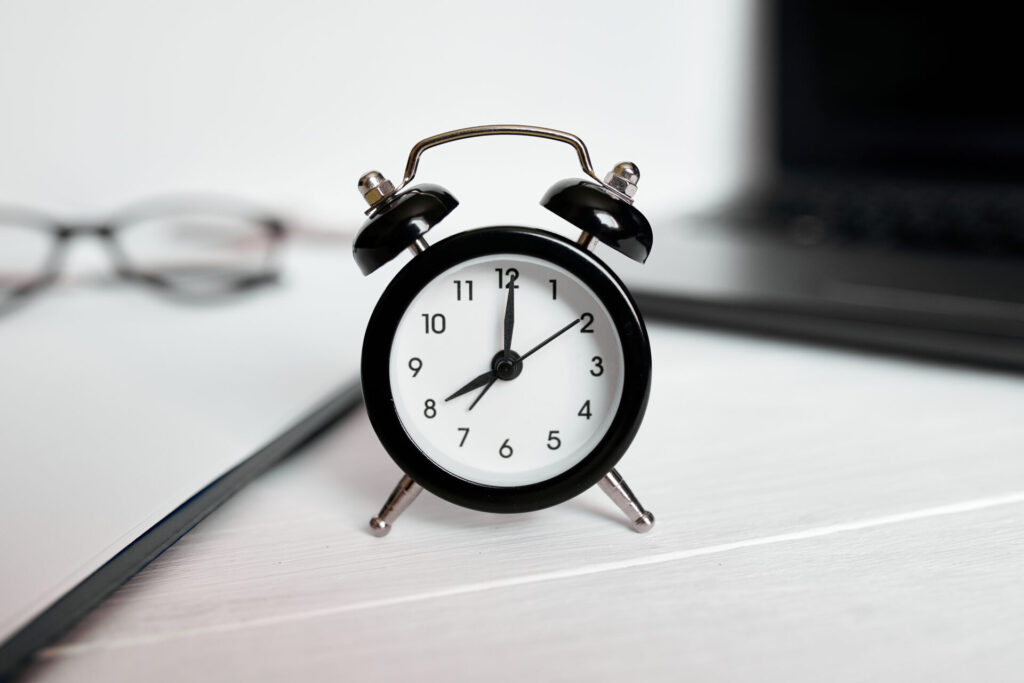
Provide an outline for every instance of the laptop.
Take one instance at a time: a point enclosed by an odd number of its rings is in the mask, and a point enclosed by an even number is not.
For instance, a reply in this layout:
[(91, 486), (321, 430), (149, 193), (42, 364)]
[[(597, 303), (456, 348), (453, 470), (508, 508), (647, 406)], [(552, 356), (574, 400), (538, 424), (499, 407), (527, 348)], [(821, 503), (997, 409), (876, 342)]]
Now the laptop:
[(760, 117), (764, 143), (751, 155), (769, 158), (769, 172), (724, 206), (673, 225), (657, 225), (657, 246), (647, 267), (629, 273), (638, 301), (648, 316), (969, 363), (1024, 369), (1024, 93), (1018, 86), (1017, 26), (1004, 7), (903, 3), (816, 3), (804, 0), (783, 0), (760, 7), (761, 81), (767, 92)]

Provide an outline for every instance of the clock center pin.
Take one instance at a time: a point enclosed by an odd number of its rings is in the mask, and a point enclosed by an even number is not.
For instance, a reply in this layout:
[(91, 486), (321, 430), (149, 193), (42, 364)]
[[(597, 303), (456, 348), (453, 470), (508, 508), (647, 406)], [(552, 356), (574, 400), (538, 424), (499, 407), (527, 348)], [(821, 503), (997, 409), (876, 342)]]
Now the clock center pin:
[(492, 369), (499, 379), (507, 381), (514, 379), (522, 373), (523, 363), (519, 361), (520, 355), (514, 351), (510, 351), (507, 359), (503, 351), (499, 351), (492, 360)]

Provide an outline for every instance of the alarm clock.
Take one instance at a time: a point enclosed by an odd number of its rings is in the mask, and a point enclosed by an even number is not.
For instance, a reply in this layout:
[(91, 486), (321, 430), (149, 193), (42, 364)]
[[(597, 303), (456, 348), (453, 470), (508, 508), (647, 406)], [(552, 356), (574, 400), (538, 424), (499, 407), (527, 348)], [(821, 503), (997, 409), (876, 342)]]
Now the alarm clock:
[[(597, 484), (617, 503), (637, 532), (650, 531), (654, 521), (614, 468), (639, 429), (647, 404), (651, 380), (651, 350), (643, 320), (625, 285), (593, 251), (599, 243), (642, 263), (649, 255), (653, 242), (650, 223), (633, 205), (639, 174), (634, 163), (619, 163), (602, 181), (595, 176), (585, 144), (571, 133), (533, 126), (505, 125), (464, 128), (421, 140), (411, 150), (401, 185), (397, 186), (375, 170), (361, 176), (358, 187), (371, 208), (353, 243), (354, 259), (366, 275), (408, 250), (414, 255), (386, 287), (369, 320), (362, 349), (361, 382), (368, 418), (384, 449), (405, 474), (370, 525), (371, 532), (382, 537), (423, 488), (455, 504), (482, 511), (509, 513), (532, 511), (561, 503)], [(456, 140), (489, 135), (531, 135), (571, 145), (588, 179), (564, 179), (552, 185), (540, 204), (582, 231), (576, 242), (549, 231), (517, 226), (495, 226), (464, 231), (430, 245), (425, 235), (459, 205), (451, 192), (433, 183), (409, 186), (424, 150)]]

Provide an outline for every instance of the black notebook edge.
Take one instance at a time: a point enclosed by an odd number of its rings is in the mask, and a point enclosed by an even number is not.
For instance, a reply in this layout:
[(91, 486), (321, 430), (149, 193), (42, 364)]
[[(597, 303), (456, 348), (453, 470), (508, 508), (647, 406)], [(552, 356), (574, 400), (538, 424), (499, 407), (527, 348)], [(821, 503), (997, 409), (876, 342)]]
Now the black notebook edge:
[(276, 463), (313, 440), (361, 404), (361, 391), (358, 379), (353, 379), (329, 396), (268, 444), (225, 473), (187, 500), (61, 597), (0, 645), (0, 681), (6, 681), (15, 676), (31, 655), (66, 632), (106, 598), (233, 495)]

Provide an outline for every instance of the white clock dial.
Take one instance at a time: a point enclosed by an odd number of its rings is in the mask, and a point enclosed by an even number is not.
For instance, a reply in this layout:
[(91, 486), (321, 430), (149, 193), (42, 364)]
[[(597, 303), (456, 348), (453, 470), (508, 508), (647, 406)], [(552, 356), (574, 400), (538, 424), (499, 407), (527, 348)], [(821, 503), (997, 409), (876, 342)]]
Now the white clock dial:
[[(526, 485), (548, 480), (578, 464), (596, 447), (611, 425), (623, 393), (624, 363), (622, 345), (607, 309), (588, 286), (567, 270), (541, 259), (515, 254), (502, 254), (471, 259), (445, 271), (425, 286), (409, 305), (397, 327), (390, 355), (390, 381), (397, 414), (409, 437), (430, 460), (453, 475), (478, 484), (506, 487)], [(514, 280), (514, 326), (511, 350), (523, 358), (517, 375), (445, 400), (475, 378), (492, 370), (495, 357), (503, 351), (503, 330), (509, 282)], [(562, 333), (530, 354), (533, 349), (563, 329)]]

